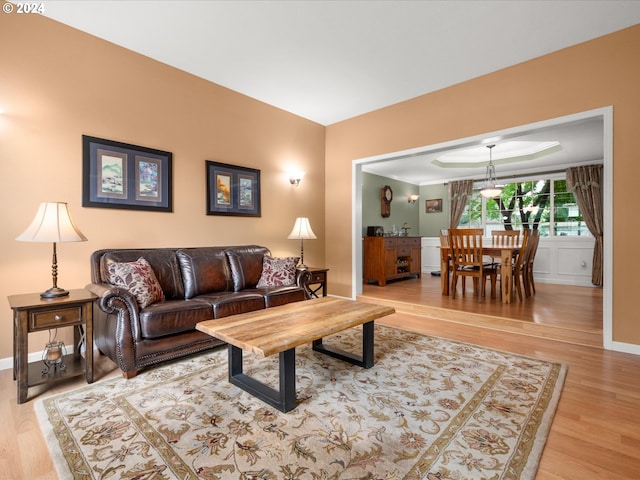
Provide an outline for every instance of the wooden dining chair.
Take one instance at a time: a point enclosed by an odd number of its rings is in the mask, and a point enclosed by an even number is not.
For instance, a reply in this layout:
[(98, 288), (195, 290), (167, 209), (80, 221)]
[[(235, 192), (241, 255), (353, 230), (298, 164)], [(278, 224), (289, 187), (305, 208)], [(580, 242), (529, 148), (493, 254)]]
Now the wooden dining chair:
[[(518, 247), (520, 243), (520, 230), (493, 230), (491, 232), (492, 246), (497, 247)], [(500, 265), (499, 261), (495, 258), (491, 256), (491, 263), (497, 267)]]
[[(483, 263), (482, 240), (483, 234), (483, 229), (449, 229), (448, 236), (452, 260), (452, 271), (451, 292), (452, 298), (455, 298), (457, 287), (457, 279), (469, 277), (473, 278), (474, 288), (474, 294), (478, 295), (480, 303), (485, 295), (487, 277), (491, 280), (492, 293), (492, 297), (495, 297), (495, 290), (497, 274), (496, 268), (491, 266), (485, 266)], [(463, 295), (464, 293), (464, 281), (463, 283)]]
[(491, 232), (492, 242), (492, 246), (501, 247), (501, 246), (510, 247), (519, 245), (520, 230), (494, 230)]
[(527, 256), (529, 251), (530, 241), (529, 243), (531, 229), (524, 229), (522, 241), (520, 248), (514, 260), (512, 273), (514, 289), (513, 288), (512, 297), (515, 298), (515, 292), (516, 290), (520, 301), (524, 300), (525, 294), (524, 286), (527, 273)]
[(449, 229), (441, 229), (439, 234), (440, 242), (441, 247), (449, 247), (448, 230)]
[(529, 242), (529, 246), (527, 254), (524, 280), (524, 290), (527, 297), (534, 295), (536, 292), (533, 272), (534, 268), (534, 263), (539, 243), (539, 230), (535, 229), (531, 231)]

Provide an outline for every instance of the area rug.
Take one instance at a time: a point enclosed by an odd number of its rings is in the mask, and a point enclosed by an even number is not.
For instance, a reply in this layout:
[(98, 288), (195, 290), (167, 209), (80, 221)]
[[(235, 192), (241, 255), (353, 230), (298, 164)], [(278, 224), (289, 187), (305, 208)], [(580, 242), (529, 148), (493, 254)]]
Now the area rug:
[[(386, 327), (375, 326), (375, 365), (370, 370), (354, 366), (304, 347), (296, 348), (297, 407), (285, 415), (227, 382), (227, 348), (217, 350), (145, 371), (132, 379), (113, 378), (37, 401), (36, 411), (60, 479), (232, 479), (237, 480), (440, 479), (533, 479), (562, 389), (567, 367), (563, 365)], [(278, 376), (277, 358), (258, 358), (245, 353), (245, 372), (275, 386)], [(361, 329), (355, 328), (325, 339), (325, 343), (356, 352), (361, 344)]]

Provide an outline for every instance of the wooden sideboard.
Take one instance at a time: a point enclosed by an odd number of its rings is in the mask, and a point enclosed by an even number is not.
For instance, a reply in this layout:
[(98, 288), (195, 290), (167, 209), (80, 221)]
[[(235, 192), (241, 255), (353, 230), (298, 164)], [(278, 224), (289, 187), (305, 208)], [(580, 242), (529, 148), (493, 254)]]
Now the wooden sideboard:
[(420, 276), (421, 270), (421, 238), (405, 236), (391, 237), (364, 237), (364, 257), (363, 266), (365, 283), (374, 280), (381, 286), (385, 286), (387, 281), (411, 276)]

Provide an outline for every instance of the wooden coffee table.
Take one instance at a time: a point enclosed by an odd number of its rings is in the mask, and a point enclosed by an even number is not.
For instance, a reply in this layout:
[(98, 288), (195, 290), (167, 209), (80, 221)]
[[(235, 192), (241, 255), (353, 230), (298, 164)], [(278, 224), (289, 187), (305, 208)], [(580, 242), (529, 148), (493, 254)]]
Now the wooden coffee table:
[[(365, 368), (371, 368), (374, 363), (374, 320), (395, 313), (394, 308), (332, 297), (322, 297), (314, 299), (198, 323), (195, 328), (228, 343), (229, 359), (229, 381), (265, 402), (284, 412), (292, 410), (296, 404), (295, 347), (311, 342), (314, 350)], [(262, 357), (279, 354), (279, 391), (243, 373), (243, 349)], [(363, 324), (362, 357), (323, 344), (323, 337)]]

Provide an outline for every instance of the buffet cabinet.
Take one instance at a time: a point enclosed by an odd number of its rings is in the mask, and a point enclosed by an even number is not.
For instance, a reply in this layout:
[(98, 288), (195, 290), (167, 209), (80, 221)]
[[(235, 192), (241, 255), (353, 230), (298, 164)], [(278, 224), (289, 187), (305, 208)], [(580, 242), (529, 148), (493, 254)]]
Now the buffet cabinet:
[(363, 261), (364, 279), (365, 283), (376, 281), (381, 286), (385, 286), (387, 281), (411, 276), (420, 276), (421, 268), (421, 237), (376, 237), (364, 237)]

